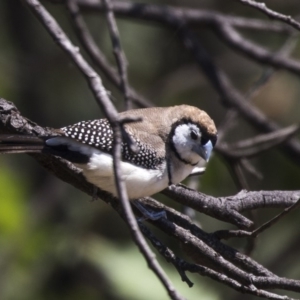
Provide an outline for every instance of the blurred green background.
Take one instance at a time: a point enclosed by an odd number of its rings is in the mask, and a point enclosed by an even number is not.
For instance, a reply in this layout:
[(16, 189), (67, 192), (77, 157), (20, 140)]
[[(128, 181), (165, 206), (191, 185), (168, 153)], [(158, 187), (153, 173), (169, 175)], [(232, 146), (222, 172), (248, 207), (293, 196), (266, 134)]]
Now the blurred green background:
[[(166, 292), (150, 270), (131, 240), (127, 228), (114, 211), (101, 201), (92, 202), (89, 197), (44, 171), (33, 159), (24, 155), (0, 156), (0, 300), (97, 299), (167, 299)], [(66, 55), (58, 48), (38, 21), (20, 1), (2, 0), (0, 6), (0, 96), (15, 103), (23, 115), (43, 126), (60, 127), (86, 119), (101, 118), (102, 114), (85, 81)], [(129, 79), (132, 86), (156, 105), (165, 106), (184, 103), (198, 106), (207, 111), (218, 125), (222, 124), (226, 110), (221, 104), (219, 97), (199, 70), (192, 57), (182, 46), (176, 32), (154, 23), (128, 20), (117, 20), (129, 65)], [(258, 238), (253, 257), (279, 275), (300, 279), (300, 263), (295, 263), (299, 247), (299, 211), (294, 211)], [(300, 78), (280, 70), (255, 98), (254, 103), (268, 116), (283, 126), (299, 123), (300, 111)], [(236, 86), (245, 93), (261, 75), (264, 69), (258, 64), (235, 52), (218, 40), (211, 30), (200, 26), (194, 29), (204, 45), (219, 66), (224, 69)], [(300, 168), (275, 149), (256, 158), (251, 161), (263, 175), (263, 181), (252, 177), (248, 178), (250, 188), (272, 190), (299, 189)], [(249, 299), (209, 279), (187, 274), (195, 284), (191, 289), (182, 282), (176, 270), (158, 257), (177, 289), (188, 299)], [(234, 183), (226, 166), (220, 157), (214, 156), (206, 173), (201, 179), (201, 191), (215, 196), (235, 194), (238, 190)], [(266, 19), (263, 15), (234, 1), (171, 1), (155, 3), (215, 10), (222, 13)], [(109, 58), (115, 65), (104, 16), (100, 14), (90, 14), (85, 18), (101, 48)], [(246, 31), (242, 34), (272, 50), (279, 49), (287, 36), (273, 33)], [(79, 45), (71, 26), (69, 16), (64, 6), (43, 2), (75, 43)], [(276, 1), (267, 1), (272, 8), (282, 13), (295, 15), (300, 13), (299, 0)], [(255, 135), (256, 131), (240, 118), (238, 125), (230, 132), (229, 139), (234, 141)], [(218, 229), (231, 228), (228, 225), (197, 213), (197, 219), (205, 230), (210, 232)], [(103, 77), (106, 87), (111, 91), (116, 106), (122, 110), (122, 95)], [(269, 209), (256, 212), (255, 219), (258, 225), (279, 211)], [(157, 233), (163, 241), (183, 256), (176, 242), (168, 237)], [(233, 241), (232, 245), (243, 251), (245, 241)], [(175, 202), (157, 196), (171, 206), (181, 209)], [(300, 43), (293, 52), (293, 57), (299, 59)]]

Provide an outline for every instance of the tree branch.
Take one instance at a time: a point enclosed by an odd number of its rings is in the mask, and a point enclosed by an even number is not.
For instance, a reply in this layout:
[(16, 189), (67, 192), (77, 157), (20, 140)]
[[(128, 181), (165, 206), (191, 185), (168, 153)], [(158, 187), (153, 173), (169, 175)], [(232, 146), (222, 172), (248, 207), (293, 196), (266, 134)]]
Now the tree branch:
[[(24, 0), (60, 47), (65, 51), (87, 81), (97, 101), (111, 123), (114, 134), (114, 170), (120, 202), (104, 191), (97, 190), (97, 196), (112, 206), (128, 224), (133, 238), (150, 266), (165, 287), (171, 299), (183, 299), (165, 275), (141, 234), (140, 230), (164, 258), (175, 266), (183, 281), (192, 287), (192, 283), (187, 276), (187, 272), (193, 272), (225, 284), (238, 291), (269, 299), (292, 299), (268, 291), (265, 289), (277, 289), (300, 292), (300, 281), (279, 277), (259, 263), (232, 247), (222, 243), (221, 239), (233, 237), (241, 238), (254, 237), (274, 224), (283, 216), (299, 205), (300, 191), (270, 191), (248, 192), (244, 190), (236, 195), (228, 197), (212, 197), (181, 185), (172, 185), (162, 193), (178, 202), (193, 208), (214, 218), (233, 224), (243, 230), (219, 231), (212, 233), (207, 233), (192, 222), (190, 218), (151, 198), (138, 199), (149, 209), (156, 211), (166, 210), (167, 218), (148, 222), (179, 242), (185, 252), (195, 263), (191, 263), (182, 259), (166, 246), (141, 222), (137, 223), (127, 198), (126, 189), (120, 173), (120, 150), (122, 138), (128, 138), (122, 127), (124, 123), (137, 121), (133, 119), (120, 119), (102, 83), (101, 79), (62, 30), (56, 21), (37, 0)], [(294, 32), (289, 25), (299, 29), (292, 19), (290, 25), (220, 14), (214, 11), (194, 10), (177, 7), (132, 3), (123, 1), (69, 0), (67, 6), (78, 35), (89, 55), (117, 86), (123, 90), (126, 100), (129, 96), (142, 106), (149, 105), (128, 84), (126, 77), (125, 59), (120, 46), (120, 41), (113, 13), (129, 18), (159, 22), (175, 29), (184, 45), (194, 56), (195, 60), (201, 68), (225, 104), (238, 112), (255, 127), (267, 133), (226, 146), (222, 143), (218, 147), (219, 154), (232, 160), (236, 173), (240, 174), (242, 166), (246, 164), (246, 157), (256, 155), (279, 144), (284, 143), (285, 153), (299, 164), (300, 158), (300, 144), (296, 139), (286, 140), (298, 130), (297, 126), (282, 129), (252, 105), (246, 102), (244, 97), (231, 83), (225, 72), (216, 65), (197, 37), (188, 26), (204, 26), (214, 30), (227, 44), (256, 61), (274, 68), (283, 68), (300, 76), (300, 63), (287, 57), (280, 52), (274, 53), (243, 37), (236, 29), (270, 30), (280, 33), (289, 33)], [(106, 11), (119, 69), (119, 74), (110, 66), (93, 39), (85, 23), (78, 6), (85, 11)], [(16, 133), (41, 136), (55, 134), (54, 129), (44, 128), (23, 117), (13, 104), (0, 98), (0, 133)], [(51, 173), (86, 193), (95, 196), (95, 187), (86, 182), (79, 169), (62, 159), (44, 154), (30, 154), (34, 159)], [(288, 208), (272, 219), (259, 226), (242, 212), (271, 207)], [(262, 10), (270, 14), (269, 9)], [(244, 181), (241, 173), (240, 182)]]
[[(300, 290), (300, 282), (286, 279), (279, 280), (279, 278), (258, 263), (234, 249), (220, 242), (216, 236), (206, 233), (194, 224), (185, 216), (150, 198), (145, 198), (140, 200), (146, 206), (153, 210), (160, 210), (164, 209), (167, 213), (168, 218), (152, 222), (158, 228), (179, 241), (188, 248), (189, 253), (193, 252), (192, 259), (198, 261), (200, 258), (202, 263), (213, 266), (213, 271), (210, 267), (204, 272), (200, 272), (198, 267), (190, 264), (186, 271), (198, 269), (200, 274), (216, 279), (217, 274), (215, 270), (223, 270), (229, 278), (227, 283), (234, 287), (237, 282), (236, 289), (241, 290), (240, 284), (253, 282), (253, 276), (249, 276), (247, 271), (262, 277), (255, 277), (256, 282), (260, 287), (281, 288), (282, 283), (285, 289)], [(253, 224), (243, 216), (236, 217), (237, 213), (242, 211), (265, 207), (286, 207), (298, 201), (300, 197), (300, 191), (248, 192), (243, 192), (231, 197), (214, 198), (189, 189), (183, 186), (179, 185), (170, 187), (166, 192), (178, 201), (190, 206), (198, 206), (199, 210), (243, 227), (248, 227)], [(0, 132), (37, 135), (50, 135), (55, 132), (49, 128), (43, 128), (22, 116), (12, 103), (0, 98)], [(61, 159), (43, 154), (31, 154), (40, 164), (57, 177), (79, 189), (89, 195), (93, 195), (94, 189), (92, 185), (87, 183), (77, 168)], [(97, 194), (99, 198), (110, 204), (117, 212), (123, 216), (119, 201), (112, 197), (104, 191), (98, 190)], [(253, 289), (243, 288), (243, 291), (251, 293)]]
[[(184, 299), (177, 291), (159, 264), (139, 229), (135, 218), (129, 203), (126, 187), (121, 175), (120, 165), (121, 153), (121, 132), (126, 133), (126, 130), (120, 130), (125, 120), (120, 120), (114, 107), (111, 102), (99, 76), (87, 62), (80, 53), (79, 48), (75, 47), (67, 36), (60, 27), (56, 21), (40, 3), (38, 0), (24, 0), (59, 46), (67, 53), (74, 63), (85, 77), (98, 103), (106, 115), (112, 126), (114, 135), (113, 159), (115, 180), (118, 194), (125, 218), (127, 224), (132, 235), (134, 241), (139, 248), (148, 263), (149, 266), (157, 276), (164, 286), (172, 299), (179, 300)], [(129, 122), (134, 121), (130, 119)]]
[[(67, 1), (67, 7), (69, 12), (71, 16), (72, 24), (77, 35), (83, 47), (87, 52), (89, 56), (94, 63), (104, 74), (112, 83), (120, 89), (122, 89), (121, 80), (116, 69), (110, 65), (108, 61), (97, 45), (92, 36), (86, 24), (78, 6), (76, 1)], [(154, 105), (143, 96), (138, 93), (131, 87), (129, 87), (129, 95), (133, 102), (137, 105), (143, 107), (149, 107)]]
[[(284, 24), (255, 19), (239, 17), (234, 15), (227, 15), (211, 10), (201, 10), (195, 8), (191, 9), (183, 7), (176, 7), (165, 5), (159, 5), (144, 3), (135, 3), (127, 1), (113, 1), (113, 10), (118, 16), (128, 18), (134, 18), (142, 20), (161, 22), (165, 22), (169, 15), (170, 16), (179, 19), (187, 25), (198, 25), (211, 27), (215, 22), (219, 22), (231, 25), (238, 28), (265, 31), (271, 31), (281, 33), (291, 33), (291, 28)], [(94, 13), (98, 11), (103, 12), (104, 10), (104, 5), (102, 0), (75, 0), (84, 12)]]
[(272, 19), (278, 20), (290, 25), (295, 28), (295, 29), (300, 30), (300, 23), (295, 20), (290, 16), (285, 15), (272, 10), (267, 7), (265, 3), (253, 1), (251, 0), (237, 0), (243, 4), (256, 9), (263, 13)]

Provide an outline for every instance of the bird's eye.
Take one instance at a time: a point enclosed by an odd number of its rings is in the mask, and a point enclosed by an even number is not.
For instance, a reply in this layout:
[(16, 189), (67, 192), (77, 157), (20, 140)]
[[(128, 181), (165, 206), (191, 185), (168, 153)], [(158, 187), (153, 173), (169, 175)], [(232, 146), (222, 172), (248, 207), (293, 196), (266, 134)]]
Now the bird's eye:
[(197, 140), (198, 136), (198, 135), (195, 130), (192, 130), (190, 134), (190, 135), (193, 140)]

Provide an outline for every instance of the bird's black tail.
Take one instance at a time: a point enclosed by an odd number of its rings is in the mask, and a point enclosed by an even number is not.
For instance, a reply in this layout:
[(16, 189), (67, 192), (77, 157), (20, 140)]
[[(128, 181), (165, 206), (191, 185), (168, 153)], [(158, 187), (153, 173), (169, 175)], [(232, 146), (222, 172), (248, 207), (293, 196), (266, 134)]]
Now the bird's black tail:
[(41, 138), (33, 136), (20, 135), (10, 134), (0, 134), (0, 154), (22, 153), (41, 153), (43, 150), (45, 146), (45, 141)]
[(24, 135), (6, 134), (0, 134), (0, 154), (28, 153), (40, 153), (49, 154), (61, 157), (70, 161), (71, 162), (80, 164), (88, 162), (90, 156), (94, 153), (99, 151), (93, 147), (82, 143), (71, 138), (63, 136), (42, 136), (40, 137)]

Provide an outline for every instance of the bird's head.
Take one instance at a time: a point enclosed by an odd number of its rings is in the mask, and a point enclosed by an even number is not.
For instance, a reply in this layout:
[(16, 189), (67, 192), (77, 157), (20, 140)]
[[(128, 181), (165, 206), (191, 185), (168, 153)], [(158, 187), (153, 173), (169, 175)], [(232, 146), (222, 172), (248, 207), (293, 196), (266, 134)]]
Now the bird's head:
[(181, 118), (176, 117), (177, 121), (172, 126), (171, 137), (171, 141), (173, 148), (180, 159), (190, 164), (194, 165), (198, 164), (201, 160), (208, 161), (210, 157), (217, 140), (217, 131), (214, 123), (210, 117), (203, 111), (195, 107), (183, 105), (176, 107), (181, 109), (177, 113), (181, 114)]

